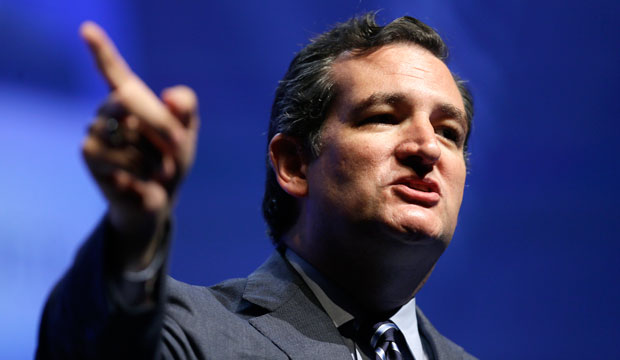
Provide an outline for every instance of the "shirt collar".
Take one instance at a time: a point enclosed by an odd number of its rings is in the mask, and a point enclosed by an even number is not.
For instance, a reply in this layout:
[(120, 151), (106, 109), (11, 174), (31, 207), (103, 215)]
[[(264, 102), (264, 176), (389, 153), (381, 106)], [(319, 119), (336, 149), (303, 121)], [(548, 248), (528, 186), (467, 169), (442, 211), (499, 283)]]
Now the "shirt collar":
[[(311, 290), (334, 323), (337, 328), (349, 321), (354, 319), (354, 316), (342, 306), (350, 308), (351, 304), (341, 290), (334, 286), (331, 282), (326, 279), (312, 266), (288, 248), (285, 253), (285, 257), (299, 274)], [(339, 302), (340, 306), (333, 301)]]

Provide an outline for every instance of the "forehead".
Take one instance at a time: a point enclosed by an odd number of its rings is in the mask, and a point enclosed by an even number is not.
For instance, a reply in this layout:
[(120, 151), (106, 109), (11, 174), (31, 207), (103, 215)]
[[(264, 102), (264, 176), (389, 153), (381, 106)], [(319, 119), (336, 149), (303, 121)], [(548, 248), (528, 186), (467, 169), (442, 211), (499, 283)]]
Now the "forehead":
[(461, 95), (452, 75), (446, 65), (429, 51), (415, 44), (398, 43), (383, 46), (369, 53), (359, 54), (352, 52), (347, 52), (340, 55), (333, 64), (330, 73), (337, 85), (339, 97), (338, 102), (352, 102), (360, 101), (375, 93), (399, 93), (406, 94), (413, 103), (423, 102), (449, 103), (464, 111)]

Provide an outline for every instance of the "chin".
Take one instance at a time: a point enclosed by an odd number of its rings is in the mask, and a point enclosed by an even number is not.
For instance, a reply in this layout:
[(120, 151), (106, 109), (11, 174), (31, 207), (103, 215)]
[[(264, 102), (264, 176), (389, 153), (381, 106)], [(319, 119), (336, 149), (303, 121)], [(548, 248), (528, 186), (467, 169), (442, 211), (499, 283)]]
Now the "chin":
[(441, 236), (443, 232), (443, 222), (437, 214), (431, 209), (415, 206), (413, 207), (409, 206), (397, 213), (392, 217), (395, 227), (401, 229), (406, 233), (425, 237), (436, 238)]
[(422, 226), (420, 224), (402, 223), (391, 223), (385, 224), (385, 222), (381, 228), (379, 236), (386, 239), (391, 238), (402, 244), (410, 244), (415, 243), (420, 245), (425, 244), (431, 244), (435, 243), (442, 238), (441, 233), (433, 228), (432, 227)]
[(412, 217), (402, 218), (396, 223), (391, 226), (392, 231), (396, 237), (407, 243), (412, 243), (432, 245), (440, 245), (445, 249), (448, 245), (452, 237), (452, 231), (446, 231), (444, 223), (435, 217), (430, 218), (422, 216)]
[(445, 236), (442, 235), (441, 232), (435, 230), (422, 227), (412, 226), (406, 226), (405, 231), (402, 236), (405, 241), (410, 242), (430, 244), (440, 243), (444, 243)]

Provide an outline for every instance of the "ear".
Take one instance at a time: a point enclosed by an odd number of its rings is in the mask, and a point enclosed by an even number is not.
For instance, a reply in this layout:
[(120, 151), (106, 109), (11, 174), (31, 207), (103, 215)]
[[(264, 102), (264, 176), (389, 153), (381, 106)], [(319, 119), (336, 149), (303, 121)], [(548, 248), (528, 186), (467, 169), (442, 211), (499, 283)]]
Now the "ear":
[(308, 185), (306, 177), (307, 163), (307, 156), (305, 156), (300, 140), (290, 136), (278, 133), (271, 140), (269, 146), (269, 153), (271, 164), (277, 180), (282, 189), (290, 195), (298, 198), (306, 196), (308, 192)]

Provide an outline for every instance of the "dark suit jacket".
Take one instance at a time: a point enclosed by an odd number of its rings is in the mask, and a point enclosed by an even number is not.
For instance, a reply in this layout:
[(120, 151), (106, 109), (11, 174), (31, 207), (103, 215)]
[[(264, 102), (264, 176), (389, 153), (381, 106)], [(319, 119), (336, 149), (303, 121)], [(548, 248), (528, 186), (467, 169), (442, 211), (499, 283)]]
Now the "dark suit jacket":
[[(150, 359), (159, 357), (175, 359), (335, 359), (351, 360), (351, 355), (341, 336), (310, 290), (286, 260), (277, 251), (258, 269), (246, 279), (233, 279), (211, 287), (192, 286), (163, 276), (159, 287), (160, 301), (151, 310), (140, 312), (126, 312), (111, 301), (106, 284), (110, 282), (101, 256), (104, 252), (103, 231), (98, 231), (81, 249), (72, 268), (58, 284), (47, 302), (41, 324), (37, 354), (38, 359), (103, 358), (109, 359), (140, 358)], [(474, 359), (461, 348), (439, 334), (418, 308), (418, 321), (421, 334), (430, 343), (435, 359)]]

